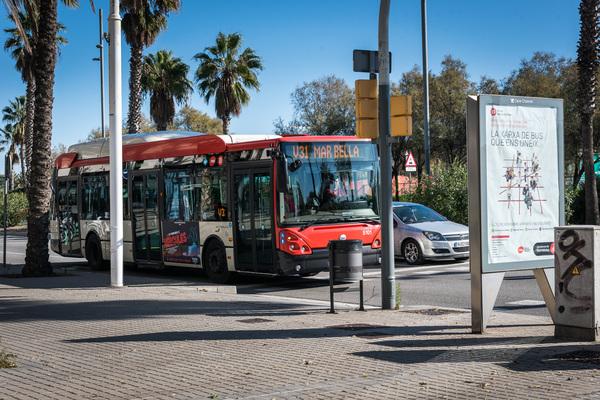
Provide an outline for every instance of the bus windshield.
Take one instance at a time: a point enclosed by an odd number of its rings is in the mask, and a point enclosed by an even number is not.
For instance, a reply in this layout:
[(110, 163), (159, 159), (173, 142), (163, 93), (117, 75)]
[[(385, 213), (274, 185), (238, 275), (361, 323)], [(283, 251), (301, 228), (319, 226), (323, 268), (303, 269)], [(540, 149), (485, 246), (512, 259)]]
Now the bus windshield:
[(312, 224), (370, 219), (378, 219), (377, 189), (378, 173), (377, 152), (374, 144), (362, 142), (319, 142), (315, 143), (283, 143), (282, 148), (287, 170), (280, 189), (280, 222), (285, 225), (302, 224)]

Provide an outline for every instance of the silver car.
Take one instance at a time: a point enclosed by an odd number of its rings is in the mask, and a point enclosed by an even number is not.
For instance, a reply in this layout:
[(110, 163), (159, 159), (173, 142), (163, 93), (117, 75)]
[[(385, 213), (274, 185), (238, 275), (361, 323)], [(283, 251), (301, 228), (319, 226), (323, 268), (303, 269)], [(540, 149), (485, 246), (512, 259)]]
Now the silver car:
[(467, 226), (452, 222), (433, 210), (420, 204), (404, 202), (393, 202), (394, 218), (394, 232), (395, 254), (404, 258), (407, 263), (412, 265), (421, 263), (424, 259), (467, 259), (469, 255), (469, 235)]

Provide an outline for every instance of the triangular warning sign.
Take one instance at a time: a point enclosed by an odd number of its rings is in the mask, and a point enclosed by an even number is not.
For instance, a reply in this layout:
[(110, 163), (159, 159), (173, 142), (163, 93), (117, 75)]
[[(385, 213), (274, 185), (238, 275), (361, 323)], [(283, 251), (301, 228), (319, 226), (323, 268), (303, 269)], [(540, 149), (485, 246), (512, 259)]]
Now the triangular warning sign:
[(574, 266), (571, 272), (571, 274), (575, 276), (576, 275), (580, 275), (581, 272), (580, 271), (578, 267), (579, 266)]
[(405, 167), (407, 168), (411, 167), (413, 168), (417, 166), (417, 165), (413, 156), (412, 152), (409, 152), (406, 160)]

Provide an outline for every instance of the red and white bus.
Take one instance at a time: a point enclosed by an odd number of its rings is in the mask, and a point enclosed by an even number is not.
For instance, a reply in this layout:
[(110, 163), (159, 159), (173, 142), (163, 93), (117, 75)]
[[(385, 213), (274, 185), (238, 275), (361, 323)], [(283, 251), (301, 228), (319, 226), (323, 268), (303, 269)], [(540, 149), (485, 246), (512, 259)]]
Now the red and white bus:
[[(224, 282), (236, 271), (309, 276), (326, 269), (328, 265), (328, 241), (340, 239), (362, 239), (364, 265), (374, 265), (380, 262), (380, 230), (377, 195), (379, 181), (377, 148), (370, 141), (353, 137), (332, 136), (210, 135), (191, 132), (157, 132), (123, 136), (124, 261), (143, 266), (179, 266), (203, 268), (212, 280)], [(57, 158), (54, 172), (51, 229), (51, 249), (64, 256), (85, 257), (93, 268), (100, 268), (110, 259), (109, 228), (109, 139), (99, 139), (86, 143), (73, 145)]]

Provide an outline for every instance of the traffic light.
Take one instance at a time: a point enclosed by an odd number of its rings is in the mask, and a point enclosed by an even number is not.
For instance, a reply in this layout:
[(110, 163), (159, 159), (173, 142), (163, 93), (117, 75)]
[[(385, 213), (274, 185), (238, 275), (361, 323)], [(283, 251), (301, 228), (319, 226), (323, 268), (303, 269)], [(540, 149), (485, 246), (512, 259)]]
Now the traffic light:
[[(356, 136), (363, 138), (377, 138), (379, 133), (378, 118), (378, 87), (377, 80), (373, 79), (369, 80), (355, 80), (355, 92)], [(391, 136), (408, 136), (412, 135), (412, 97), (407, 95), (390, 97), (390, 132)]]
[(391, 96), (390, 105), (391, 129), (391, 136), (412, 136), (412, 97), (408, 95), (403, 95), (401, 96)]
[(377, 80), (373, 79), (368, 80), (355, 80), (355, 92), (356, 136), (363, 138), (378, 138), (378, 113)]

